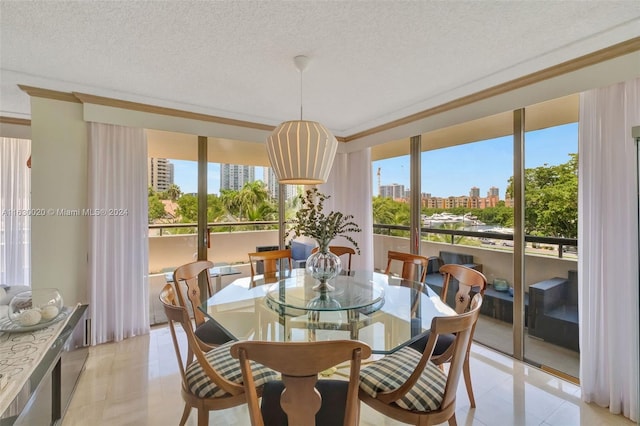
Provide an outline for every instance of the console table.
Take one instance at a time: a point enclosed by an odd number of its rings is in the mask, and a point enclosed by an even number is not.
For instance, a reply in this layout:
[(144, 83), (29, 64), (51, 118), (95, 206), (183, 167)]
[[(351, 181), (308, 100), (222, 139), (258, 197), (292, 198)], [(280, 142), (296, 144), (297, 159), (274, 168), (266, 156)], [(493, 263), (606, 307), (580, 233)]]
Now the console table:
[(71, 314), (69, 319), (56, 338), (48, 345), (42, 358), (28, 376), (15, 397), (9, 404), (6, 410), (0, 414), (0, 426), (11, 425), (55, 425), (61, 422), (76, 385), (78, 378), (84, 367), (88, 352), (85, 328), (87, 305), (78, 305)]

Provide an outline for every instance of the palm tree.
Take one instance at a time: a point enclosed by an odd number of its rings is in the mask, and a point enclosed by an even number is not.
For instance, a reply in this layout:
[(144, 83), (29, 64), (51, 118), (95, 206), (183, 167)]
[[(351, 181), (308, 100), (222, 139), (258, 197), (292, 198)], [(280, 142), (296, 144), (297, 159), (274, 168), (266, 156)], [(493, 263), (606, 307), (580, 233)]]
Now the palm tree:
[(248, 211), (256, 208), (268, 200), (269, 195), (265, 185), (262, 181), (247, 182), (238, 193), (238, 199), (237, 204), (239, 208), (239, 219), (248, 218)]
[(181, 190), (178, 185), (172, 183), (166, 191), (167, 195), (168, 196), (170, 200), (175, 202), (182, 194)]

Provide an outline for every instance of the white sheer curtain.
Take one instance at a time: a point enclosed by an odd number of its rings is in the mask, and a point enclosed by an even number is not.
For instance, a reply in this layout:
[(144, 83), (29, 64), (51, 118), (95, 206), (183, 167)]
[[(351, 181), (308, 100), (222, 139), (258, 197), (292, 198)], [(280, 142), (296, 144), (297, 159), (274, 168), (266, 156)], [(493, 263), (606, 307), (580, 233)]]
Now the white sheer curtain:
[(31, 147), (31, 140), (9, 138), (0, 138), (0, 272), (0, 285), (31, 285), (30, 268), (30, 244), (31, 214), (30, 210), (31, 202), (31, 179), (30, 170), (27, 166), (27, 161), (30, 155)]
[(631, 128), (640, 124), (640, 78), (628, 82), (586, 92), (581, 95), (579, 131), (579, 269), (580, 284), (579, 295), (581, 361), (580, 376), (583, 400), (605, 406), (613, 413), (620, 413), (634, 421), (638, 422), (639, 332), (639, 284), (637, 154), (635, 143), (631, 136)]
[(119, 341), (132, 336), (149, 333), (148, 303), (148, 230), (147, 145), (144, 130), (97, 123), (89, 123), (90, 132), (88, 152), (89, 178), (89, 208), (98, 213), (90, 217), (89, 276), (89, 289), (93, 345), (110, 341)]
[[(360, 249), (360, 255), (352, 258), (352, 269), (373, 270), (373, 227), (371, 158), (370, 147), (360, 151), (349, 153), (337, 153), (329, 178), (326, 183), (318, 186), (319, 191), (333, 197), (324, 205), (327, 211), (333, 210), (354, 215), (354, 222), (358, 224), (363, 232), (351, 234), (352, 238), (357, 241)], [(333, 244), (350, 246), (349, 241), (338, 239)]]

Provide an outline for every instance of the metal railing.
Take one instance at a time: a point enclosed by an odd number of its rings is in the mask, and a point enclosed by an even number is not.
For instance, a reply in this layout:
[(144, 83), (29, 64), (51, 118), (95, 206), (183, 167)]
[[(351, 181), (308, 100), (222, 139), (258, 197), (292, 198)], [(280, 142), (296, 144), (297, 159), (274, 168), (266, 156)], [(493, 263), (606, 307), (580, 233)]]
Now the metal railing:
[[(513, 235), (493, 232), (488, 232), (422, 227), (420, 230), (422, 234), (449, 235), (449, 241), (452, 245), (456, 245), (456, 237), (466, 237), (477, 238), (482, 241), (491, 240), (513, 241)], [(251, 222), (211, 222), (206, 225), (210, 230), (218, 228), (223, 229), (216, 232), (233, 232), (239, 228), (246, 230), (272, 229), (280, 224), (278, 221), (253, 221)], [(571, 250), (577, 251), (578, 240), (574, 238), (548, 237), (529, 235), (525, 235), (525, 242), (535, 244), (544, 244), (558, 246), (558, 257), (562, 258), (564, 253)], [(407, 233), (407, 238), (410, 230), (409, 226), (404, 225), (382, 224), (373, 224), (374, 232), (383, 235), (391, 235), (391, 231), (402, 231)], [(176, 223), (172, 224), (150, 224), (149, 229), (159, 229), (159, 236), (164, 236), (164, 229), (179, 229), (190, 228), (194, 229), (194, 234), (197, 227), (197, 223)]]
[[(277, 221), (248, 221), (244, 222), (211, 222), (206, 225), (210, 230), (217, 228), (229, 228), (226, 232), (233, 232), (234, 228), (242, 227), (245, 230), (249, 230), (268, 229), (273, 226), (278, 226), (279, 222)], [(148, 226), (149, 230), (154, 229), (159, 229), (159, 236), (164, 236), (164, 229), (176, 229), (193, 228), (195, 234), (197, 227), (197, 223), (174, 223), (170, 224), (151, 224)], [(218, 232), (224, 232), (224, 231), (216, 231)]]
[[(501, 233), (461, 230), (421, 227), (421, 234), (437, 234), (450, 236), (449, 242), (453, 245), (457, 244), (454, 238), (462, 236), (476, 238), (480, 240), (494, 240), (513, 241), (513, 235)], [(558, 246), (558, 257), (562, 258), (564, 253), (571, 247), (577, 251), (578, 240), (573, 238), (547, 237), (529, 235), (525, 235), (525, 242), (529, 242), (533, 244), (545, 244)], [(374, 232), (383, 235), (391, 235), (391, 230), (403, 231), (407, 232), (407, 237), (410, 230), (409, 226), (403, 225), (379, 224), (373, 224)]]

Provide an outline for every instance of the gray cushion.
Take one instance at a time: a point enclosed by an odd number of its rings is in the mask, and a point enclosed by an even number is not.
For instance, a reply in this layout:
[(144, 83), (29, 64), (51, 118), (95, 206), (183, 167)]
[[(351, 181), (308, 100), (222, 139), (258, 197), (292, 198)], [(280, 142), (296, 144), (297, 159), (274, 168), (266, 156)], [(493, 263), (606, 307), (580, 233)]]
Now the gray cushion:
[[(433, 351), (433, 355), (436, 356), (442, 355), (451, 345), (455, 340), (455, 335), (451, 334), (440, 334)], [(407, 345), (412, 348), (421, 353), (424, 352), (427, 343), (430, 336), (430, 331), (426, 331), (419, 339)]]
[[(415, 369), (421, 357), (420, 353), (409, 347), (404, 347), (396, 352), (381, 359), (360, 370), (360, 388), (369, 395), (375, 398), (379, 392), (384, 392), (396, 389), (406, 382), (409, 376)], [(416, 383), (403, 397), (395, 402), (399, 407), (409, 410), (423, 412), (437, 410), (442, 403), (447, 376), (437, 367), (429, 361)]]
[[(240, 364), (238, 360), (233, 358), (230, 353), (230, 346), (236, 342), (232, 341), (217, 347), (206, 353), (206, 357), (209, 362), (220, 375), (230, 381), (242, 385), (242, 376)], [(187, 367), (186, 373), (187, 385), (191, 392), (201, 398), (211, 398), (229, 396), (224, 390), (211, 381), (204, 371), (199, 362), (196, 360)], [(279, 375), (274, 371), (252, 361), (251, 364), (254, 381), (256, 386), (261, 386), (267, 382), (276, 379)]]
[(195, 329), (195, 335), (202, 341), (211, 345), (220, 345), (228, 342), (234, 339), (226, 333), (217, 323), (211, 320), (207, 320)]

